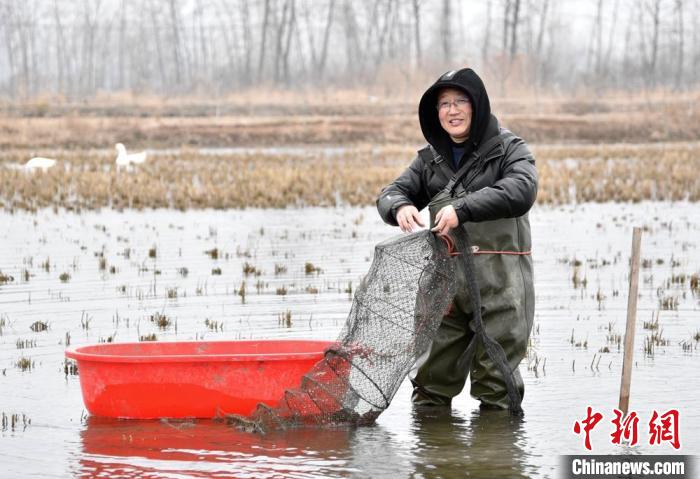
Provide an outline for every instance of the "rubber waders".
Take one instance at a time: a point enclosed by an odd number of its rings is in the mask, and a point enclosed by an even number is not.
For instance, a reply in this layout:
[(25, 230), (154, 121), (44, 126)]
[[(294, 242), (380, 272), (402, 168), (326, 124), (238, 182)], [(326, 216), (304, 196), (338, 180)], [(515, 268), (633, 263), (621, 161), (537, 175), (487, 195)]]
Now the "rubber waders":
[[(471, 381), (471, 395), (482, 402), (481, 406), (508, 409), (517, 414), (521, 412), (520, 403), (525, 389), (517, 367), (525, 356), (534, 313), (531, 259), (529, 255), (487, 253), (470, 255), (473, 250), (488, 250), (489, 229), (497, 231), (516, 223), (513, 218), (488, 222), (464, 224), (454, 236), (459, 237), (465, 230), (470, 242), (470, 251), (463, 251), (464, 261), (458, 261), (456, 278), (458, 289), (449, 312), (445, 315), (430, 349), (418, 359), (410, 378), (414, 386), (413, 400), (416, 405), (450, 405), (452, 399), (462, 391), (468, 376)], [(431, 229), (439, 210), (456, 200), (444, 190), (435, 196), (429, 205)], [(470, 291), (480, 292), (474, 295), (481, 312), (481, 322), (476, 315)]]

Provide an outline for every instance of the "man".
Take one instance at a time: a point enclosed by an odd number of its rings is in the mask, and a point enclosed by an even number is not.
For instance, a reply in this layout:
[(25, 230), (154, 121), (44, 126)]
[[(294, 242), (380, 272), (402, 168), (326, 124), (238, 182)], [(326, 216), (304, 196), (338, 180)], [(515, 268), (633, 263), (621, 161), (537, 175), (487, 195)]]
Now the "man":
[[(482, 318), (486, 333), (503, 348), (521, 398), (524, 392), (523, 382), (517, 367), (525, 355), (534, 315), (534, 298), (530, 232), (528, 212), (536, 198), (537, 178), (534, 159), (524, 141), (499, 126), (497, 119), (491, 114), (489, 98), (482, 80), (472, 69), (446, 72), (422, 96), (419, 106), (420, 125), (428, 146), (422, 149), (409, 167), (392, 183), (383, 189), (377, 201), (378, 210), (384, 221), (408, 233), (423, 224), (418, 211), (429, 205), (432, 232), (445, 236), (452, 228), (465, 227), (471, 240), (478, 284), (482, 299)], [(457, 276), (458, 292), (449, 311), (444, 317), (429, 351), (418, 360), (411, 377), (414, 386), (413, 401), (419, 405), (450, 405), (452, 398), (461, 392), (469, 375), (471, 382), (471, 395), (480, 401), (482, 407), (506, 409), (510, 404), (504, 376), (489, 357), (480, 341), (475, 341), (475, 328), (465, 272), (459, 268)]]

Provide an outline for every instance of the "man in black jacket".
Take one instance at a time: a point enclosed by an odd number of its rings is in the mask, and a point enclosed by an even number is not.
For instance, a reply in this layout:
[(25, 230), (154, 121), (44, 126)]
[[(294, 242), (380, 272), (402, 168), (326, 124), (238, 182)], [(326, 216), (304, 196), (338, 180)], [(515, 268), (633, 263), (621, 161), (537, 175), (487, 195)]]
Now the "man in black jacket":
[[(476, 277), (482, 297), (482, 316), (486, 333), (502, 346), (521, 396), (525, 390), (517, 367), (525, 355), (534, 315), (534, 298), (530, 232), (528, 212), (536, 198), (537, 178), (534, 158), (523, 140), (499, 126), (497, 119), (491, 114), (489, 98), (482, 80), (469, 68), (445, 73), (424, 93), (419, 105), (419, 121), (428, 145), (420, 151), (410, 166), (392, 183), (383, 189), (377, 201), (378, 210), (384, 221), (407, 232), (422, 224), (418, 211), (429, 206), (432, 231), (443, 235), (457, 227), (465, 227), (471, 239), (476, 268)], [(464, 270), (454, 279), (459, 283), (458, 292), (428, 352), (418, 360), (411, 377), (414, 387), (413, 402), (422, 405), (450, 405), (452, 398), (461, 392), (468, 376), (471, 376), (471, 393), (484, 407), (509, 408), (505, 379), (475, 336), (470, 300)]]

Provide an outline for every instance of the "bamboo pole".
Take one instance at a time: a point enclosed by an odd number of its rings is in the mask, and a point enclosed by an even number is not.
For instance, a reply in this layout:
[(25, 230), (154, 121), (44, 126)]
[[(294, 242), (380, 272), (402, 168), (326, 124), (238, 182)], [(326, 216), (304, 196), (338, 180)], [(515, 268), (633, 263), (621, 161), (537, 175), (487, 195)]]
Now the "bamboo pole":
[(630, 270), (629, 287), (627, 313), (626, 328), (624, 342), (624, 354), (620, 393), (619, 404), (619, 408), (626, 417), (628, 411), (630, 392), (633, 357), (635, 328), (639, 278), (640, 251), (641, 239), (641, 228), (633, 227), (632, 252)]

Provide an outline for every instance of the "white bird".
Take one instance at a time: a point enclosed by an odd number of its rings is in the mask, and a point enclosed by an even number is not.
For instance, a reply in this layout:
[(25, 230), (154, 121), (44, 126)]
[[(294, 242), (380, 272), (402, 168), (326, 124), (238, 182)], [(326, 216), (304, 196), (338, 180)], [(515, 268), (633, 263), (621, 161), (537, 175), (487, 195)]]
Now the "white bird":
[(129, 167), (133, 164), (140, 164), (146, 161), (147, 153), (144, 151), (137, 153), (127, 154), (127, 151), (125, 147), (122, 143), (117, 143), (115, 147), (118, 153), (115, 163), (117, 166), (117, 168), (125, 167)]
[(45, 172), (56, 164), (56, 160), (48, 158), (40, 157), (33, 157), (24, 165), (25, 169), (30, 171), (34, 171), (38, 169), (42, 169)]

